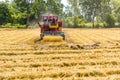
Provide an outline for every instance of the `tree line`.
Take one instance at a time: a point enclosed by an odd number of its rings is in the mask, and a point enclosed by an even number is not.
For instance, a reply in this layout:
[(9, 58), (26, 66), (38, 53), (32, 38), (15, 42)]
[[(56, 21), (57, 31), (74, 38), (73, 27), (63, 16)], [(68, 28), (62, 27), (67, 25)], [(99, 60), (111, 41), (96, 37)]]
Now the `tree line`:
[(9, 0), (11, 1), (7, 0), (5, 2), (1, 1), (0, 4), (0, 25), (4, 25), (5, 27), (14, 26), (18, 26), (22, 25), (22, 27), (26, 27), (26, 28), (30, 26), (31, 22), (38, 21), (44, 13), (49, 11), (52, 10), (52, 12), (57, 14), (57, 15), (61, 17), (61, 18), (64, 22), (64, 26), (67, 27), (87, 27), (97, 28), (112, 27), (119, 27), (120, 25), (120, 1), (118, 0), (67, 0), (67, 1), (69, 5), (65, 6), (61, 2), (61, 0)]
[(12, 24), (13, 25), (17, 24), (16, 25), (20, 24), (21, 25), (27, 25), (24, 27), (28, 27), (29, 26), (31, 21), (39, 20), (39, 19), (43, 13), (48, 12), (46, 11), (52, 10), (54, 14), (55, 13), (59, 15), (62, 14), (63, 3), (62, 5), (61, 0), (12, 0), (10, 1), (6, 0), (5, 2), (1, 1), (3, 2), (0, 2), (0, 25), (4, 25), (4, 24), (6, 25), (7, 23), (7, 27), (8, 26)]
[[(65, 19), (67, 20), (65, 21), (69, 23), (65, 25), (68, 25), (66, 26), (81, 27), (90, 27), (94, 28), (103, 27), (119, 27), (120, 25), (120, 1), (118, 0), (68, 0), (68, 3), (71, 4), (67, 6), (66, 9), (65, 13), (64, 13), (65, 15), (63, 16), (65, 16), (69, 19)], [(72, 23), (71, 21), (72, 18)]]

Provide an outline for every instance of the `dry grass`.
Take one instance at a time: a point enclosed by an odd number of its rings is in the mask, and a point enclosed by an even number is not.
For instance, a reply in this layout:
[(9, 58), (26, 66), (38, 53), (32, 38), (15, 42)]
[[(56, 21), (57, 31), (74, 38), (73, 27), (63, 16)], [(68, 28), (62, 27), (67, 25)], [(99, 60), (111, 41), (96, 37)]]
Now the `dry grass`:
[[(96, 43), (100, 43), (102, 47), (106, 47), (104, 46), (109, 47), (114, 45), (117, 46), (115, 45), (120, 45), (119, 40), (120, 42), (120, 36), (119, 38), (120, 33), (120, 29), (69, 29), (64, 31), (66, 31), (67, 38), (68, 36), (68, 41), (71, 42), (78, 44), (85, 45), (93, 44)], [(74, 36), (73, 34), (74, 32)]]
[(35, 37), (34, 35), (34, 37), (26, 41), (26, 43), (30, 44), (31, 45), (35, 45), (36, 42), (40, 40), (38, 39), (41, 37), (37, 36)]
[[(89, 29), (66, 29), (64, 30), (66, 34), (66, 41), (59, 42), (59, 40), (54, 42), (39, 41), (39, 30), (37, 29), (31, 30), (29, 29), (25, 30), (21, 30), (13, 29), (15, 30), (9, 29), (0, 29), (0, 76), (0, 80), (120, 80), (120, 36), (119, 38), (120, 33), (120, 29), (93, 29), (95, 30)], [(87, 45), (91, 45), (96, 43), (100, 43), (98, 48), (94, 49), (82, 49), (76, 50), (68, 48), (63, 49), (65, 48), (63, 47), (67, 47), (68, 43), (71, 44)], [(48, 45), (51, 48), (45, 49)], [(37, 48), (39, 47), (43, 46), (42, 49)], [(58, 47), (57, 51), (54, 47)]]

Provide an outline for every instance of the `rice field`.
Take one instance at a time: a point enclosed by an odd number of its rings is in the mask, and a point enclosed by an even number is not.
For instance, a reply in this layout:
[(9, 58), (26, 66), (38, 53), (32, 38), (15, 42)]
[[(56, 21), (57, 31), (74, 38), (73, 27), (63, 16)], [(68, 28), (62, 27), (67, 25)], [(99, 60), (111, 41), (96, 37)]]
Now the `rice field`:
[(15, 29), (1, 28), (0, 31), (0, 80), (120, 80), (120, 30), (119, 28), (107, 29), (71, 29), (65, 28), (64, 31), (66, 36), (66, 40), (61, 42), (49, 42), (39, 41), (39, 29)]

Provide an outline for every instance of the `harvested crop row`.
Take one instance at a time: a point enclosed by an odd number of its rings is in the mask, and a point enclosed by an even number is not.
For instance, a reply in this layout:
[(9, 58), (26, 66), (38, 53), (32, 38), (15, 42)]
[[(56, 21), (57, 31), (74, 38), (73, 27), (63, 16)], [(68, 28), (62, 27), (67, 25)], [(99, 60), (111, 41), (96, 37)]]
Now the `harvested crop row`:
[(118, 30), (114, 29), (116, 30), (109, 29), (111, 30), (107, 29), (93, 29), (95, 30), (91, 29), (68, 29), (70, 30), (65, 30), (66, 34), (69, 36), (67, 40), (70, 42), (71, 41), (73, 43), (83, 45), (88, 45), (96, 43), (100, 43), (102, 46), (113, 45), (115, 46), (120, 44), (119, 40), (120, 41), (119, 33), (120, 31), (118, 31), (119, 29)]
[[(36, 41), (39, 37), (39, 30), (35, 29), (19, 30), (15, 29), (17, 30), (0, 30), (1, 35), (0, 36), (0, 80), (14, 80), (18, 79), (23, 80), (41, 80), (39, 79), (46, 80), (55, 80), (53, 79), (62, 80), (66, 79), (68, 80), (72, 80), (76, 79), (81, 80), (119, 80), (120, 78), (120, 44), (120, 37), (117, 36), (120, 34), (119, 29), (93, 29), (95, 30), (89, 29), (66, 29), (64, 30), (66, 34), (66, 39), (67, 40), (62, 43), (58, 42), (59, 43), (50, 42), (52, 43), (42, 42), (43, 41), (33, 42)], [(81, 49), (70, 49), (66, 43), (75, 45), (79, 44), (80, 47), (85, 45), (87, 47), (92, 45), (90, 44), (94, 44), (98, 43), (99, 47), (91, 49), (90, 48), (86, 49), (87, 48)], [(54, 49), (54, 47), (56, 47), (59, 49)], [(10, 35), (6, 35), (6, 33), (8, 34)], [(64, 47), (68, 47), (68, 48), (64, 48)], [(112, 36), (109, 35), (111, 34)], [(12, 35), (17, 35), (15, 36)]]

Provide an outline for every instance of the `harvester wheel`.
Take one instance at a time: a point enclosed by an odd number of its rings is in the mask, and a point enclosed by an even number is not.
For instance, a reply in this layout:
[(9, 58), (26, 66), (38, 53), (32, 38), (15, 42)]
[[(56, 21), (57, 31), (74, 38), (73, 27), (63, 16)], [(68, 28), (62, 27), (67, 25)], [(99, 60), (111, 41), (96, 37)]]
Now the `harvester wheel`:
[(63, 40), (65, 40), (65, 36), (64, 35)]
[(40, 40), (43, 40), (42, 36), (41, 38), (40, 36)]
[(43, 37), (40, 33), (40, 40), (43, 40)]

